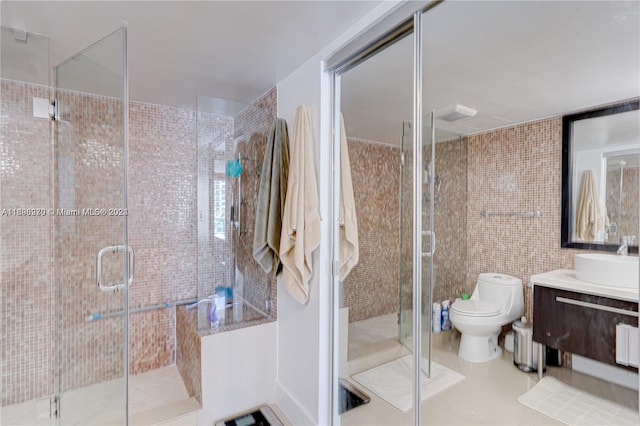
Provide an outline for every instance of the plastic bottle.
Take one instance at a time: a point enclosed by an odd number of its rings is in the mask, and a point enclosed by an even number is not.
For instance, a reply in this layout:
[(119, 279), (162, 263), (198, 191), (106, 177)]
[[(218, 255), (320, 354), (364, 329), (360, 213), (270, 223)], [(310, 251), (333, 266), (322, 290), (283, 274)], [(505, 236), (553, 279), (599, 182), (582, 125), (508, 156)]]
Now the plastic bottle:
[(441, 310), (440, 303), (433, 303), (432, 318), (432, 327), (433, 333), (438, 334), (441, 332)]
[(210, 328), (213, 329), (217, 329), (219, 325), (219, 319), (217, 315), (217, 308), (215, 302), (211, 299), (209, 310), (208, 319), (210, 324)]
[(451, 329), (451, 323), (449, 317), (449, 301), (446, 300), (442, 302), (441, 321), (441, 327), (442, 331), (450, 331)]

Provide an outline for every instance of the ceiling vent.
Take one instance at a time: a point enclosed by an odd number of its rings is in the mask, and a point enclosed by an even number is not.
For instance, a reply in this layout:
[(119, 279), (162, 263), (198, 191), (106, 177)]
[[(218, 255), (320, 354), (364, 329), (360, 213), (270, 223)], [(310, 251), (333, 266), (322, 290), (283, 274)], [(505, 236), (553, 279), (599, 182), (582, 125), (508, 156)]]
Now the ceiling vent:
[(477, 114), (477, 110), (463, 105), (456, 105), (456, 106), (437, 115), (438, 118), (448, 121), (455, 121), (461, 119), (475, 116)]

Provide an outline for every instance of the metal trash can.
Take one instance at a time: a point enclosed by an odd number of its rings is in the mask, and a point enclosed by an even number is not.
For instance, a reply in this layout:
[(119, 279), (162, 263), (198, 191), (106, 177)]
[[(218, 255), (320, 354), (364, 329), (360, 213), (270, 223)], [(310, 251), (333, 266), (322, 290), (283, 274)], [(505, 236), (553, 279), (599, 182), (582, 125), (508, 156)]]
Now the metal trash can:
[[(538, 367), (537, 352), (537, 344), (532, 341), (533, 333), (532, 325), (528, 323), (526, 317), (523, 316), (520, 321), (516, 321), (513, 325), (514, 335), (514, 364), (521, 370), (527, 372), (536, 372)], [(544, 372), (544, 357), (541, 364)]]

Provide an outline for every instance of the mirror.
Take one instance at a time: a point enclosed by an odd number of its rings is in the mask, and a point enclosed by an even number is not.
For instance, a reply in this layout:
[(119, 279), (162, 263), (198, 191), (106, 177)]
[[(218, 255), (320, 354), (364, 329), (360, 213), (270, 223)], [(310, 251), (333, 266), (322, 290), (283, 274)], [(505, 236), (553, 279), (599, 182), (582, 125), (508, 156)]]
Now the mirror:
[(639, 101), (635, 100), (595, 110), (569, 115), (563, 117), (562, 221), (562, 247), (615, 251), (619, 246), (620, 239), (624, 236), (636, 236), (630, 251), (638, 253), (637, 240), (640, 233), (639, 219), (638, 187), (640, 164), (640, 120)]

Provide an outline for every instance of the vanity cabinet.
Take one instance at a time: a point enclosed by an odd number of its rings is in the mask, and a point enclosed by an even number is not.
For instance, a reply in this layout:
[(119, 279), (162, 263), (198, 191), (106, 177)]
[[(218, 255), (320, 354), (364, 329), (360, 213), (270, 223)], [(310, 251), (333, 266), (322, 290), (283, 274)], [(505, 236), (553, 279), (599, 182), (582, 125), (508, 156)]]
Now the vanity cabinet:
[(637, 368), (629, 367), (623, 367), (616, 363), (616, 324), (626, 324), (638, 327), (638, 303), (625, 300), (621, 300), (549, 287), (536, 283), (534, 288), (533, 331), (533, 340), (549, 347), (590, 358), (605, 363), (637, 372)]

